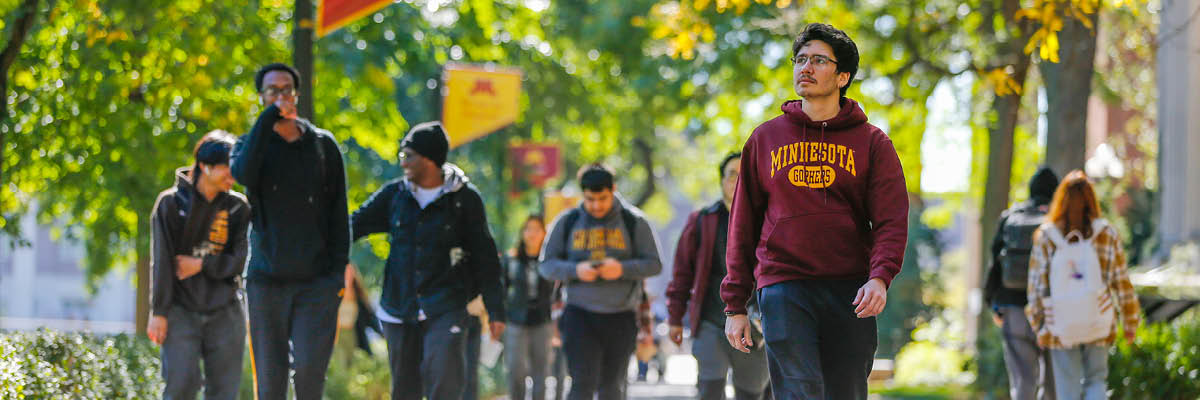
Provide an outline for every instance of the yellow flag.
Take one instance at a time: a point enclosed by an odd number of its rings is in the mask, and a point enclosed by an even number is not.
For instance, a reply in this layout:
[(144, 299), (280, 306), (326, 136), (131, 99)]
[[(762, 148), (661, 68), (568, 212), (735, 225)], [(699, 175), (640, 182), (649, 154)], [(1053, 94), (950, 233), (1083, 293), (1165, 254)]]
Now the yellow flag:
[(443, 124), (450, 139), (450, 147), (454, 148), (470, 141), (487, 135), (514, 122), (518, 115), (519, 98), (521, 90), (521, 71), (517, 69), (490, 68), (452, 63), (445, 68), (445, 77), (447, 90), (443, 105)]
[(545, 223), (548, 225), (553, 222), (561, 213), (579, 205), (581, 198), (578, 196), (567, 196), (557, 191), (550, 191), (545, 193), (543, 202), (544, 210), (543, 218)]

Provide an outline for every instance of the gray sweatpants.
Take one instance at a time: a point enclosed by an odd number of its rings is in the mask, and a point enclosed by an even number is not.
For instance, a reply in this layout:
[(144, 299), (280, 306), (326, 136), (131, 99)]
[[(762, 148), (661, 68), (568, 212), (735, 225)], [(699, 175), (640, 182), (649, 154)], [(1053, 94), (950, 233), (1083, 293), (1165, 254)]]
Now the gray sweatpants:
[(524, 400), (526, 391), (526, 376), (530, 377), (533, 382), (531, 394), (533, 399), (540, 400), (545, 400), (546, 379), (550, 361), (550, 343), (552, 332), (551, 321), (539, 325), (525, 326), (513, 324), (506, 327), (505, 338), (506, 366), (509, 372), (509, 398), (515, 400)]
[(467, 326), (469, 318), (475, 318), (464, 309), (436, 316), (421, 322), (400, 324), (382, 323), (388, 347), (388, 355), (392, 378), (392, 399), (420, 400), (423, 396), (430, 400), (461, 400), (465, 391)]
[(1004, 358), (1009, 379), (1010, 397), (1014, 400), (1051, 400), (1055, 399), (1053, 381), (1049, 366), (1049, 353), (1037, 346), (1036, 337), (1021, 306), (1001, 306), (1003, 343)]
[(246, 320), (240, 300), (225, 307), (208, 313), (189, 311), (177, 305), (170, 307), (167, 316), (167, 334), (161, 348), (162, 375), (166, 383), (162, 397), (166, 399), (195, 399), (203, 385), (206, 399), (236, 399), (239, 390), (246, 333)]
[(698, 384), (700, 389), (700, 400), (725, 399), (725, 384), (727, 375), (732, 368), (733, 384), (739, 399), (744, 398), (759, 399), (769, 383), (768, 366), (761, 335), (756, 328), (753, 333), (754, 339), (759, 345), (749, 353), (743, 353), (733, 348), (725, 337), (723, 328), (706, 321), (701, 323), (692, 345), (692, 353), (695, 357), (699, 366)]

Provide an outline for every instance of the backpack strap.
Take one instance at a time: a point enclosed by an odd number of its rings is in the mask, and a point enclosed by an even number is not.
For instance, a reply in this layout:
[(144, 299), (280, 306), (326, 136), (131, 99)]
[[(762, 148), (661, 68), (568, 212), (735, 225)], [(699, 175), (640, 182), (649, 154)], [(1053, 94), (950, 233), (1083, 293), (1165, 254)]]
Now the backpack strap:
[(622, 206), (621, 211), (624, 224), (626, 229), (629, 234), (629, 240), (631, 247), (631, 251), (635, 257), (637, 256), (638, 242), (636, 236), (638, 221), (636, 215), (631, 211), (623, 207)]
[(1054, 223), (1046, 223), (1041, 226), (1042, 233), (1057, 247), (1062, 247), (1067, 244), (1066, 239)]
[(572, 236), (570, 231), (577, 222), (581, 215), (578, 207), (574, 207), (567, 211), (567, 213), (559, 220), (558, 224), (560, 224), (567, 230), (563, 237), (563, 244), (564, 248), (569, 250), (571, 242)]

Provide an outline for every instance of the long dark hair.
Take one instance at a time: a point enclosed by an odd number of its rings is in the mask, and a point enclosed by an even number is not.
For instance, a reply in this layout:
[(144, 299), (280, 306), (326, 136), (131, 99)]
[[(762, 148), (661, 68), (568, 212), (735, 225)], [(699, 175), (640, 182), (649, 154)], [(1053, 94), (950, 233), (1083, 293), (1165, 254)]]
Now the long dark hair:
[[(537, 259), (538, 255), (536, 254), (532, 255), (526, 254), (526, 250), (527, 244), (523, 236), (523, 232), (530, 222), (537, 222), (542, 228), (544, 233), (547, 230), (542, 215), (538, 214), (532, 214), (525, 219), (521, 226), (521, 231), (518, 235), (518, 240), (515, 252), (519, 261), (524, 262)], [(543, 238), (544, 243), (545, 238)]]

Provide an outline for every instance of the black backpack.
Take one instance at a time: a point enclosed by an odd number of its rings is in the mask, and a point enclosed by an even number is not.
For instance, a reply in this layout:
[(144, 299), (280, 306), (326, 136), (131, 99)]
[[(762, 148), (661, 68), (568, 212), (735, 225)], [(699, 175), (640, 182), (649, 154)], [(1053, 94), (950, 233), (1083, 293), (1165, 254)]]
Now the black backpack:
[(1033, 244), (1033, 236), (1038, 227), (1044, 223), (1048, 206), (1031, 204), (1019, 208), (1013, 209), (1007, 217), (1001, 229), (1000, 235), (1004, 245), (1000, 252), (998, 260), (1002, 270), (1002, 283), (1005, 288), (1011, 289), (1026, 290), (1028, 283), (1028, 272)]

